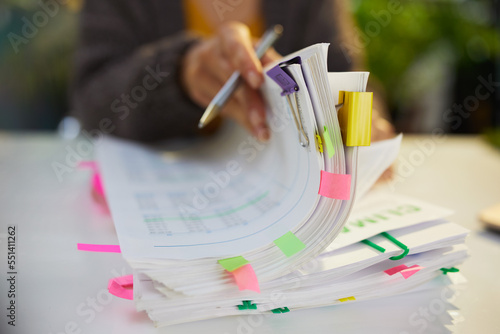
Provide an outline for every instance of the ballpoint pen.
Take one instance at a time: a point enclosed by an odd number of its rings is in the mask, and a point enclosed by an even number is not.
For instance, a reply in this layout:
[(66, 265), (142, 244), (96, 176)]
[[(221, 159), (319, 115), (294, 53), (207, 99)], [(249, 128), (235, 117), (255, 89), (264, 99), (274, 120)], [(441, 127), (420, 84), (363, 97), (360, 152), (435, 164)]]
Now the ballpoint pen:
[[(228, 101), (238, 86), (241, 80), (239, 71), (235, 71), (209, 104), (201, 118), (198, 127), (202, 128), (217, 116), (221, 111), (226, 102)], [(258, 44), (255, 51), (258, 59), (261, 59), (265, 53), (276, 41), (283, 33), (283, 27), (280, 25), (276, 25), (266, 31), (266, 32), (261, 39)]]

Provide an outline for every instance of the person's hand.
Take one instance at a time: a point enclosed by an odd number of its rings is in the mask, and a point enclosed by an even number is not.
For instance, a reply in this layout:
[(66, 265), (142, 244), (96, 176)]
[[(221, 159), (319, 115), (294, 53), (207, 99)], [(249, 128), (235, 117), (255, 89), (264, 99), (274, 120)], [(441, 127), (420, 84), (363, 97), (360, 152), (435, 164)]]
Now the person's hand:
[(181, 79), (185, 90), (193, 101), (202, 107), (206, 107), (234, 71), (239, 71), (243, 79), (242, 83), (235, 93), (222, 110), (221, 116), (232, 118), (261, 141), (267, 141), (271, 133), (266, 123), (265, 104), (258, 89), (262, 84), (264, 79), (262, 71), (263, 66), (281, 57), (274, 49), (270, 49), (260, 61), (255, 53), (249, 29), (245, 24), (231, 22), (222, 25), (214, 37), (200, 42), (196, 44), (188, 50), (184, 58), (181, 71)]
[[(387, 120), (381, 116), (377, 109), (373, 109), (372, 120), (371, 137), (371, 141), (374, 142), (392, 138), (395, 136), (395, 130), (393, 125)], [(389, 181), (393, 178), (394, 172), (394, 168), (392, 164), (379, 178), (378, 182), (385, 182)]]
[(389, 121), (378, 115), (374, 111), (372, 121), (371, 137), (371, 141), (374, 142), (380, 141), (392, 138), (395, 136), (395, 132), (394, 127)]

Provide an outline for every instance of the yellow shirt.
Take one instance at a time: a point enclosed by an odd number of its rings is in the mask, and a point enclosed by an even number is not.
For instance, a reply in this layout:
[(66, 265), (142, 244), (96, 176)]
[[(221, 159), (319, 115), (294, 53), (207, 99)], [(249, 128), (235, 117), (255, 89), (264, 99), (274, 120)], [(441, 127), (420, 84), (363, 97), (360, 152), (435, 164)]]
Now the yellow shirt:
[[(200, 9), (193, 0), (183, 0), (184, 12), (186, 27), (188, 30), (196, 33), (206, 37), (213, 35), (217, 28), (218, 27), (210, 23)], [(253, 37), (259, 37), (263, 34), (265, 29), (264, 25), (264, 21), (262, 15), (257, 17), (252, 17), (249, 23), (247, 24)]]

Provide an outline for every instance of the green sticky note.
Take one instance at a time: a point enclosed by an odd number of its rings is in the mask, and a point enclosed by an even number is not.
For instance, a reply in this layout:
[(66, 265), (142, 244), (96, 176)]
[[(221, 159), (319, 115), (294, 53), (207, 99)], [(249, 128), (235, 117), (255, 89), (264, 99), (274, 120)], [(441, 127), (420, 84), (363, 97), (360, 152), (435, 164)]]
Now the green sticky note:
[(228, 271), (231, 272), (249, 263), (246, 259), (241, 256), (230, 258), (218, 260), (218, 263)]
[(323, 135), (329, 158), (332, 158), (335, 153), (335, 151), (333, 143), (326, 126), (324, 126), (324, 131)]
[(281, 237), (275, 240), (274, 241), (274, 242), (281, 250), (287, 257), (289, 257), (295, 254), (305, 248), (307, 246), (291, 232), (288, 232)]

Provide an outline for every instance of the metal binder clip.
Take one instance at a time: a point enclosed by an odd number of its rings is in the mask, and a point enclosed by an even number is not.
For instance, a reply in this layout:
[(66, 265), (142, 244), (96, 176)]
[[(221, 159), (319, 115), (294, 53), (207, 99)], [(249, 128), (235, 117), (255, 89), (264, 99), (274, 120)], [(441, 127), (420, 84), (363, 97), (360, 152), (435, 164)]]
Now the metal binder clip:
[[(293, 78), (278, 64), (278, 65), (273, 68), (267, 72), (267, 75), (277, 83), (283, 90), (281, 94), (282, 96), (286, 96), (287, 100), (289, 106), (296, 126), (298, 131), (298, 136), (301, 147), (309, 147), (309, 140), (304, 128), (302, 121), (301, 114), (301, 109), (297, 93), (299, 91), (299, 87)], [(290, 95), (294, 95), (293, 102)], [(285, 66), (287, 63), (282, 64)]]
[[(308, 147), (309, 145), (309, 140), (306, 133), (305, 132), (300, 115), (300, 111), (301, 111), (297, 93), (292, 93), (294, 94), (290, 94), (286, 95), (287, 100), (298, 131), (298, 135), (300, 144), (303, 147)], [(292, 100), (289, 95), (294, 95), (295, 105), (296, 106), (293, 105)]]

